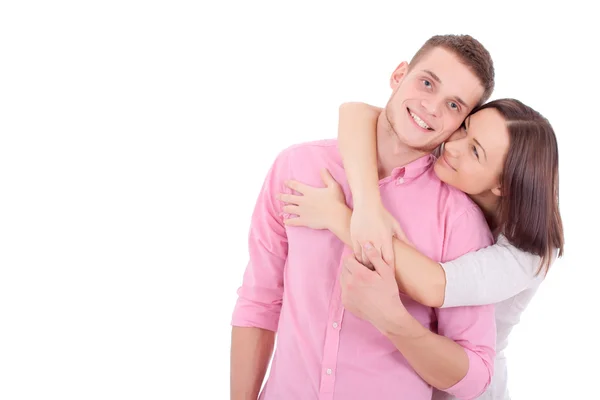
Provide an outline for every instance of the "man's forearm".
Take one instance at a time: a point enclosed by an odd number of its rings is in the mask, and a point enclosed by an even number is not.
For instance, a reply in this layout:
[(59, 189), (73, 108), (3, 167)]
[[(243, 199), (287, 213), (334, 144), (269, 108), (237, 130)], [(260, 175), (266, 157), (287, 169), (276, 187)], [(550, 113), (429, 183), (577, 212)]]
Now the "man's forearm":
[(401, 328), (393, 326), (384, 332), (421, 378), (437, 389), (444, 390), (453, 386), (465, 377), (469, 369), (469, 360), (465, 349), (455, 342), (448, 338), (434, 333), (425, 328), (415, 319), (407, 313)]
[(250, 327), (233, 327), (232, 332), (230, 370), (230, 396), (231, 400), (256, 400), (258, 396), (273, 350), (275, 337), (275, 333), (271, 331), (263, 329)]

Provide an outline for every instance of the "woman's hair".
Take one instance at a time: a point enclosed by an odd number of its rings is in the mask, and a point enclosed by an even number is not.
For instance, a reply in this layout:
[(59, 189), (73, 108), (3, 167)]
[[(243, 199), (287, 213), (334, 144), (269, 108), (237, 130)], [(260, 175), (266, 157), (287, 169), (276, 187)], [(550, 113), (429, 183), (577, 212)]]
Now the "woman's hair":
[(540, 256), (542, 261), (537, 272), (548, 271), (557, 249), (559, 258), (563, 254), (564, 240), (562, 221), (559, 210), (558, 147), (554, 131), (549, 121), (536, 111), (516, 99), (498, 99), (485, 104), (476, 109), (471, 113), (490, 108), (497, 110), (505, 119), (510, 141), (508, 152), (500, 179), (500, 189), (502, 193), (497, 214), (497, 226), (512, 245), (524, 251)]

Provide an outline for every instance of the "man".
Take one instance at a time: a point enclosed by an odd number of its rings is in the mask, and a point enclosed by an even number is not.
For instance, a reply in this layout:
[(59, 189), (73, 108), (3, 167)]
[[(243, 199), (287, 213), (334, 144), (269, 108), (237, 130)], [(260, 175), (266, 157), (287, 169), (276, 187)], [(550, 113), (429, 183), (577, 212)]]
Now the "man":
[[(432, 310), (399, 294), (392, 269), (378, 268), (377, 273), (363, 269), (349, 270), (342, 268), (342, 257), (351, 253), (330, 231), (284, 226), (282, 204), (276, 198), (290, 178), (315, 186), (322, 186), (320, 173), (325, 167), (342, 186), (349, 206), (352, 202), (336, 140), (295, 145), (278, 156), (265, 181), (253, 215), (250, 236), (250, 259), (233, 316), (231, 367), (231, 399), (256, 399), (272, 353), (276, 331), (278, 345), (261, 399), (336, 399), (431, 399), (433, 386), (461, 398), (474, 398), (485, 390), (492, 375), (495, 339), (494, 311), (492, 306)], [(417, 248), (435, 260), (449, 260), (491, 244), (492, 238), (482, 212), (463, 194), (441, 183), (434, 173), (430, 152), (455, 131), (473, 108), (487, 99), (493, 88), (493, 67), (488, 52), (472, 37), (447, 35), (430, 38), (409, 64), (402, 62), (391, 76), (392, 95), (379, 120), (377, 129), (378, 155), (381, 171), (380, 189), (383, 204), (401, 224), (407, 236)]]

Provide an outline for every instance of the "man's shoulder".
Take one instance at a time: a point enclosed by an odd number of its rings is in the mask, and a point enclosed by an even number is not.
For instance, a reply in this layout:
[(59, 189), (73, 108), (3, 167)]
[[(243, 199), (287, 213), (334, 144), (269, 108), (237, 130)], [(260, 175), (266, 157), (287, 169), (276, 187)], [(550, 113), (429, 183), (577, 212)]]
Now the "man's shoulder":
[(455, 259), (469, 252), (474, 251), (487, 246), (493, 243), (493, 238), (483, 212), (471, 198), (463, 192), (447, 184), (440, 181), (441, 198), (441, 216), (445, 226), (443, 235), (444, 239), (443, 249), (439, 261), (444, 262)]
[(451, 223), (457, 221), (461, 216), (470, 215), (475, 217), (485, 223), (485, 218), (483, 212), (477, 205), (468, 195), (456, 188), (439, 180), (442, 193), (444, 210), (448, 218), (448, 222)]
[(308, 163), (314, 163), (317, 161), (329, 160), (341, 162), (341, 157), (338, 148), (338, 141), (334, 139), (326, 139), (314, 141), (304, 142), (291, 145), (284, 149), (278, 154), (277, 159), (280, 162), (284, 162), (290, 165), (298, 163), (305, 165)]
[(338, 141), (335, 139), (322, 139), (324, 140), (319, 140), (299, 143), (291, 145), (280, 152), (280, 155), (288, 156), (293, 156), (310, 154), (317, 153), (338, 153)]

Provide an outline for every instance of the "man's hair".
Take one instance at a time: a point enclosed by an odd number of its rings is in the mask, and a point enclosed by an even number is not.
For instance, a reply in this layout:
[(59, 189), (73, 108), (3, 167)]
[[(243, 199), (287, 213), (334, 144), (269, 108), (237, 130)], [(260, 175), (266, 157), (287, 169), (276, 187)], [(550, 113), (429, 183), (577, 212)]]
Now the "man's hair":
[(484, 93), (476, 106), (479, 106), (489, 99), (493, 91), (495, 83), (495, 75), (493, 62), (489, 53), (481, 43), (469, 35), (436, 35), (427, 40), (423, 46), (416, 52), (409, 64), (409, 70), (432, 49), (439, 47), (443, 48), (451, 52), (458, 57), (460, 61), (472, 71), (478, 78), (484, 89)]

